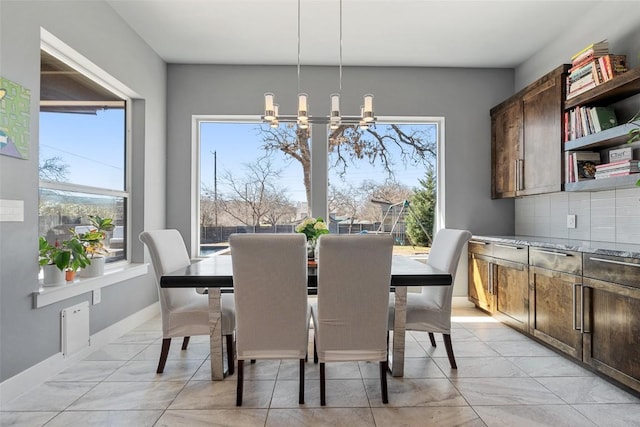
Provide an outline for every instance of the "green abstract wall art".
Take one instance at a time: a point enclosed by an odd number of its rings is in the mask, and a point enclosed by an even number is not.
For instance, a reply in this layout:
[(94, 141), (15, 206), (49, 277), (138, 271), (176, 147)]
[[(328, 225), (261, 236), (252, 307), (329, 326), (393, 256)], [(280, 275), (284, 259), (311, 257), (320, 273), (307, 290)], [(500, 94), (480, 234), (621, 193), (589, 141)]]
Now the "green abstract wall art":
[(29, 150), (30, 120), (30, 90), (20, 85), (0, 76), (0, 154), (7, 156), (23, 159), (28, 159)]

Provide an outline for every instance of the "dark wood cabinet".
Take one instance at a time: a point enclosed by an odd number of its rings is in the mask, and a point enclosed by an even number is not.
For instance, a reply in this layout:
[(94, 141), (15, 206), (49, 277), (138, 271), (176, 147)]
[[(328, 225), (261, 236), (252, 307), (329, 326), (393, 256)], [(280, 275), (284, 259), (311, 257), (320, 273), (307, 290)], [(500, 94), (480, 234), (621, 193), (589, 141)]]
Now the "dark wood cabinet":
[(579, 360), (582, 356), (582, 336), (580, 328), (581, 308), (576, 297), (580, 292), (581, 277), (560, 272), (530, 266), (530, 331), (533, 336), (563, 352)]
[(560, 191), (562, 186), (562, 144), (563, 126), (562, 117), (565, 81), (568, 65), (562, 65), (495, 107), (491, 111), (492, 137), (492, 198), (506, 198)]
[(519, 99), (513, 99), (492, 109), (491, 114), (492, 144), (492, 198), (511, 198), (516, 196), (518, 172), (520, 165), (520, 156), (522, 141), (522, 105)]
[(640, 390), (640, 260), (607, 256), (585, 255), (585, 276), (583, 280), (585, 305), (583, 336), (583, 361), (599, 371), (636, 390)]
[(527, 247), (520, 245), (509, 245), (485, 242), (470, 241), (469, 246), (469, 298), (476, 306), (493, 314), (502, 321), (524, 331), (528, 330), (528, 284)]
[(640, 392), (640, 259), (603, 255), (580, 251), (539, 246), (532, 242), (515, 241), (511, 244), (474, 237), (469, 243), (469, 299), (478, 307), (491, 313), (494, 317), (584, 364), (588, 365), (606, 376)]

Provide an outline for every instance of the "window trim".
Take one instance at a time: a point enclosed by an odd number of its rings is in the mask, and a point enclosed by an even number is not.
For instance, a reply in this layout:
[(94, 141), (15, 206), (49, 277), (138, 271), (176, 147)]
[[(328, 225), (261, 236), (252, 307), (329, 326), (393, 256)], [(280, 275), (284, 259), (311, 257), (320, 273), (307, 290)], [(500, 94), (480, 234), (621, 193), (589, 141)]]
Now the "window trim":
[[(199, 254), (200, 237), (199, 222), (200, 200), (200, 126), (202, 122), (231, 122), (262, 123), (261, 116), (251, 115), (192, 115), (191, 167), (191, 206), (190, 221), (191, 225), (190, 229), (191, 237), (190, 254)], [(379, 116), (377, 122), (381, 124), (414, 124), (418, 125), (431, 124), (436, 124), (436, 156), (436, 187), (435, 232), (445, 227), (445, 193), (445, 163), (445, 118), (441, 116)], [(312, 132), (312, 151), (314, 145), (323, 146), (325, 163), (328, 154), (326, 141), (320, 144), (314, 144), (314, 135), (328, 135), (328, 133)], [(314, 165), (316, 165), (312, 157), (312, 183)], [(328, 125), (311, 125), (315, 126), (321, 126), (326, 130)], [(313, 183), (312, 185), (312, 202), (313, 200)], [(323, 206), (327, 206), (326, 200)], [(313, 215), (317, 215), (314, 211)]]

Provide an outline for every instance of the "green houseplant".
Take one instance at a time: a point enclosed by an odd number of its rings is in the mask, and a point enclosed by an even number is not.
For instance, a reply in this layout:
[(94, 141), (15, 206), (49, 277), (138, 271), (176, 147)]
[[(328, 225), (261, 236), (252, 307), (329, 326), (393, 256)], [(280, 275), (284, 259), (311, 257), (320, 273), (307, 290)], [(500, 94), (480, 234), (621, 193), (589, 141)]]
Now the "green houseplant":
[(97, 215), (89, 215), (89, 220), (91, 224), (91, 228), (87, 231), (83, 233), (79, 233), (73, 232), (74, 234), (84, 247), (89, 258), (89, 264), (83, 268), (82, 275), (85, 277), (94, 277), (104, 275), (104, 255), (110, 253), (103, 243), (107, 236), (107, 231), (112, 231), (115, 227), (112, 218), (103, 218)]
[(46, 286), (55, 286), (64, 284), (64, 271), (69, 263), (72, 254), (62, 246), (57, 239), (53, 245), (48, 242), (42, 235), (39, 239), (39, 264), (43, 269), (43, 284)]
[(70, 256), (65, 269), (66, 279), (68, 281), (73, 281), (76, 273), (78, 269), (86, 267), (91, 264), (91, 260), (89, 259), (84, 245), (77, 237), (72, 234), (72, 237), (68, 240), (63, 241), (62, 246), (69, 252)]

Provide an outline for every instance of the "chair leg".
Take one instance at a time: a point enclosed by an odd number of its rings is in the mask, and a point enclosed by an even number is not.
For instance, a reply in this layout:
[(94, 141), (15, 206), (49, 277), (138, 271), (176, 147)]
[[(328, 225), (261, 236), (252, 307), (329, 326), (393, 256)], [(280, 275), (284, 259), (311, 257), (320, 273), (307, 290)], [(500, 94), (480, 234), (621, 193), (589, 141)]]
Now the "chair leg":
[(457, 369), (457, 366), (454, 355), (452, 345), (450, 334), (443, 334), (443, 337), (446, 350), (447, 354), (451, 367), (451, 369)]
[(431, 344), (434, 347), (436, 347), (436, 343), (434, 335), (434, 333), (430, 332), (428, 333)]
[(190, 338), (189, 336), (185, 336), (183, 340), (182, 349), (182, 350), (186, 350), (188, 346)]
[(314, 336), (314, 364), (317, 364), (318, 362), (318, 355), (317, 353), (316, 340)]
[(234, 353), (233, 334), (225, 335), (226, 339), (227, 353), (228, 371), (228, 375), (233, 375), (234, 373)]
[(321, 406), (325, 406), (326, 402), (325, 383), (325, 363), (321, 361), (320, 366), (320, 390)]
[(171, 338), (164, 338), (162, 344), (161, 353), (158, 366), (156, 371), (158, 374), (163, 373), (167, 358), (171, 342)]
[(382, 400), (384, 404), (388, 403), (387, 377), (388, 363), (387, 361), (386, 361), (381, 361), (380, 364), (380, 372), (381, 386)]
[(242, 406), (243, 392), (243, 364), (244, 360), (239, 359), (237, 362), (237, 391), (236, 406)]
[(304, 374), (305, 368), (305, 359), (300, 359), (300, 365), (299, 392), (299, 404), (304, 404), (304, 388), (305, 390), (304, 384), (305, 372)]

